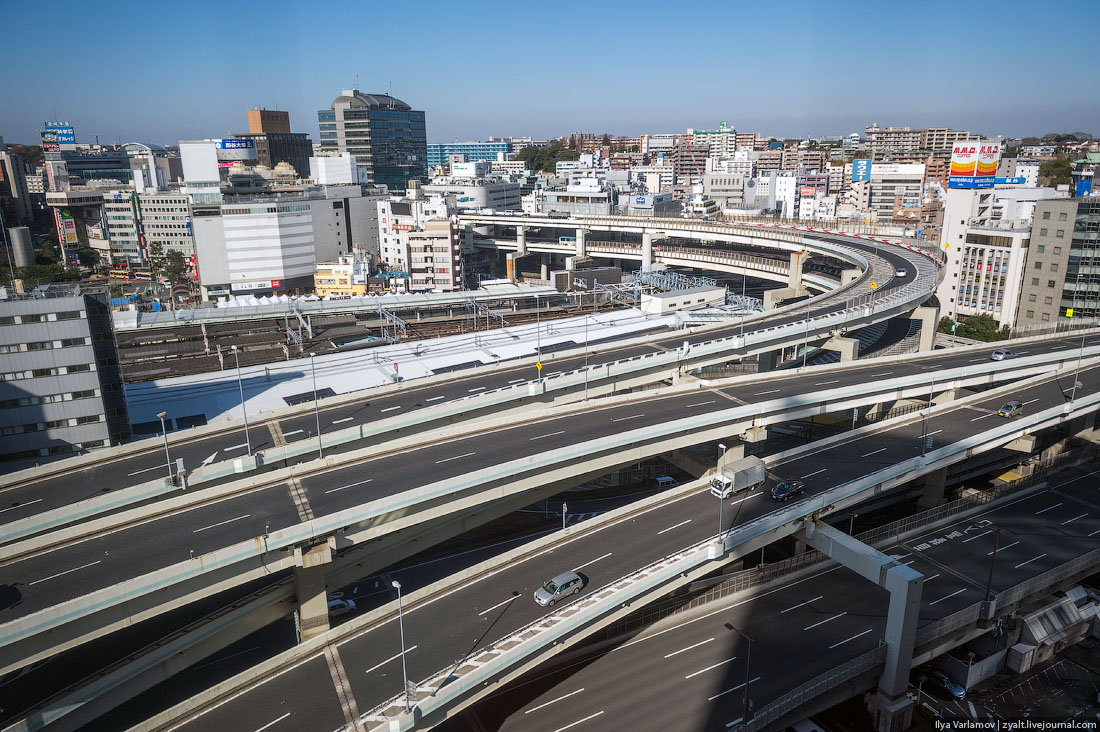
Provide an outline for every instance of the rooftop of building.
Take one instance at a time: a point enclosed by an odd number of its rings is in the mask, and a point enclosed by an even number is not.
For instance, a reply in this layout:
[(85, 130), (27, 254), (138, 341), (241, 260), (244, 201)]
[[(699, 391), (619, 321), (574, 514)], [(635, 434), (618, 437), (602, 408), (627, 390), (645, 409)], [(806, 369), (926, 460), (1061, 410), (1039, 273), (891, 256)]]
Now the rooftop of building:
[(343, 90), (342, 94), (333, 101), (331, 107), (335, 108), (339, 105), (347, 105), (351, 108), (366, 108), (393, 109), (405, 111), (411, 111), (411, 107), (406, 103), (389, 95), (377, 93), (370, 94), (364, 93), (356, 89)]

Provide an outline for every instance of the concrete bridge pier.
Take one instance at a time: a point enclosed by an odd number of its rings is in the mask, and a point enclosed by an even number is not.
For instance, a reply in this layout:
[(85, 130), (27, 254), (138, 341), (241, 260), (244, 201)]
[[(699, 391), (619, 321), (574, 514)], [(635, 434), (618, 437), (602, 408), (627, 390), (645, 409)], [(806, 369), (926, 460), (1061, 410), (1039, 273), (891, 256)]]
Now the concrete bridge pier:
[(908, 680), (911, 667), (924, 578), (922, 574), (823, 522), (808, 520), (796, 537), (869, 580), (888, 590), (890, 597), (885, 635), (886, 654), (884, 670), (879, 680), (878, 686), (868, 705), (876, 732), (902, 732), (910, 727), (914, 703), (907, 695)]
[(939, 322), (939, 307), (922, 306), (915, 309), (910, 315), (910, 319), (916, 320), (920, 320), (920, 334), (919, 351), (923, 352), (933, 350), (935, 335)]
[(643, 271), (650, 271), (653, 267), (653, 233), (645, 229), (642, 234), (642, 257), (640, 269)]
[(587, 229), (579, 227), (576, 230), (576, 249), (575, 253), (577, 257), (583, 257), (587, 256), (586, 241), (586, 235)]
[(790, 253), (790, 269), (788, 281), (788, 287), (796, 291), (802, 289), (803, 265), (809, 256), (809, 252), (805, 250), (801, 250), (803, 251)]
[(521, 225), (516, 227), (517, 255), (527, 254), (526, 235), (526, 226)]
[(839, 352), (841, 362), (855, 361), (858, 357), (859, 347), (859, 342), (857, 339), (838, 336), (832, 337), (821, 346), (825, 349)]
[(862, 270), (853, 268), (854, 269), (846, 269), (841, 272), (841, 284), (842, 286), (850, 283), (859, 278)]
[(550, 280), (550, 255), (545, 253), (540, 256), (540, 276), (542, 280)]
[(325, 580), (326, 566), (332, 562), (332, 554), (335, 543), (335, 537), (330, 537), (327, 542), (306, 548), (295, 548), (295, 583), (298, 601), (299, 635), (299, 642), (304, 642), (329, 630), (329, 622), (327, 588)]
[(924, 478), (924, 492), (922, 497), (919, 501), (919, 505), (923, 507), (930, 508), (937, 506), (943, 502), (944, 498), (947, 472), (944, 467), (926, 474)]

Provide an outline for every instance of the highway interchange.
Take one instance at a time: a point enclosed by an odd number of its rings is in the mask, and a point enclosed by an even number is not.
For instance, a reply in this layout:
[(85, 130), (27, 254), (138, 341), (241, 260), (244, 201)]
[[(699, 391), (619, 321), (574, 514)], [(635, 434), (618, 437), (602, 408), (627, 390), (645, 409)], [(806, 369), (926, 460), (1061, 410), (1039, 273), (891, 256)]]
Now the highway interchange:
[[(48, 476), (0, 491), (0, 525), (155, 478), (166, 468), (161, 441), (154, 438), (148, 441), (148, 449), (136, 455), (92, 464), (85, 455), (67, 461), (76, 472)], [(329, 431), (467, 397), (471, 394), (509, 386), (535, 378), (531, 363), (500, 367), (465, 377), (459, 372), (447, 382), (420, 386), (414, 382), (358, 402), (322, 408), (322, 431)], [(169, 435), (173, 461), (181, 458), (189, 471), (207, 462), (237, 458), (246, 454), (248, 445), (243, 426), (207, 437), (189, 441), (186, 431)], [(697, 343), (741, 333), (739, 324), (686, 333), (650, 336), (646, 343), (623, 345), (594, 343), (586, 362), (595, 365), (647, 354), (678, 349), (686, 342)], [(304, 409), (269, 426), (261, 415), (253, 415), (248, 436), (254, 452), (276, 445), (272, 430), (276, 429), (286, 443), (307, 439), (316, 433), (315, 418), (311, 408)], [(840, 243), (866, 254), (876, 254), (896, 266), (909, 265), (905, 277), (895, 277), (877, 290), (881, 295), (915, 281), (918, 273), (911, 260), (919, 260), (933, 266), (925, 256), (910, 254), (906, 256), (866, 242), (836, 239)], [(804, 311), (790, 312), (751, 321), (750, 330), (799, 322), (806, 318), (827, 314), (845, 307), (843, 296)], [(555, 371), (567, 372), (585, 365), (584, 355), (552, 361), (544, 376)]]
[[(408, 652), (409, 676), (423, 679), (545, 613), (529, 599), (540, 582), (565, 569), (577, 569), (587, 577), (586, 592), (638, 569), (645, 564), (712, 535), (716, 527), (716, 499), (703, 492), (649, 510), (590, 534), (577, 536), (543, 554), (518, 561), (490, 577), (459, 587), (430, 603), (405, 609), (405, 633), (415, 647)], [(254, 729), (276, 719), (288, 729), (332, 730), (345, 724), (325, 657), (317, 656), (250, 689), (184, 725), (182, 729)], [(768, 483), (784, 478), (803, 478), (811, 495), (872, 471), (883, 464), (893, 464), (919, 454), (922, 426), (920, 420), (821, 449), (772, 468)], [(398, 635), (391, 621), (336, 643), (349, 688), (360, 714), (400, 692)], [(986, 429), (1004, 397), (996, 397), (930, 417), (926, 428), (940, 446)], [(1015, 561), (998, 576), (996, 587), (1053, 567), (1081, 545), (1070, 542), (1058, 548), (1041, 538), (1007, 547), (1005, 557)], [(855, 655), (873, 644), (875, 608), (861, 605), (822, 626), (821, 639)], [(1056, 531), (1093, 543), (1099, 512), (1076, 508), (1072, 499), (1041, 513), (1053, 500), (1031, 513), (1042, 521), (1058, 519)], [(928, 607), (947, 613), (974, 602), (974, 590), (944, 576), (928, 582), (924, 599)], [(762, 491), (730, 499), (725, 514), (730, 526), (740, 524), (776, 507)], [(1014, 396), (1037, 410), (1066, 402), (1068, 384), (1054, 381), (1023, 388)], [(960, 555), (950, 543), (941, 553), (906, 547), (927, 577), (937, 573), (926, 563)], [(1100, 383), (1100, 372), (1089, 370), (1081, 373), (1084, 393), (1092, 393)], [(1006, 537), (1026, 534), (1027, 523), (1017, 526), (1007, 520), (1002, 547), (1013, 542)], [(989, 536), (981, 536), (967, 548), (984, 555)], [(676, 664), (694, 660), (701, 670), (708, 658), (686, 653)], [(823, 601), (808, 611), (823, 616), (835, 606)], [(864, 623), (852, 632), (863, 634), (848, 641), (845, 623)], [(777, 692), (788, 688), (780, 674), (773, 674)], [(844, 595), (865, 599), (874, 593), (864, 590)], [(623, 659), (615, 659), (625, 669), (638, 667)], [(566, 705), (566, 717), (575, 711)], [(572, 714), (570, 722), (583, 718)]]
[[(843, 387), (873, 379), (967, 365), (988, 358), (986, 352), (941, 353), (910, 362), (848, 368), (822, 377), (811, 370), (762, 385), (749, 383), (604, 408), (594, 405), (589, 418), (581, 420), (574, 417), (540, 419), (500, 430), (421, 447), (305, 477), (300, 481), (314, 516), (322, 516), (373, 500), (512, 460), (622, 432), (781, 397)], [(292, 493), (284, 482), (142, 522), (101, 535), (12, 561), (0, 566), (0, 585), (7, 600), (0, 609), (0, 624), (145, 573), (298, 523), (301, 519)], [(848, 468), (831, 468), (827, 483), (834, 484), (864, 464), (895, 462), (887, 452), (879, 452)], [(1026, 353), (1073, 348), (1073, 338), (1033, 343), (1021, 351)], [(790, 476), (807, 479), (811, 487), (825, 480), (816, 470)], [(935, 442), (945, 439), (929, 428)], [(1100, 336), (1093, 336), (1087, 343), (1100, 342)]]

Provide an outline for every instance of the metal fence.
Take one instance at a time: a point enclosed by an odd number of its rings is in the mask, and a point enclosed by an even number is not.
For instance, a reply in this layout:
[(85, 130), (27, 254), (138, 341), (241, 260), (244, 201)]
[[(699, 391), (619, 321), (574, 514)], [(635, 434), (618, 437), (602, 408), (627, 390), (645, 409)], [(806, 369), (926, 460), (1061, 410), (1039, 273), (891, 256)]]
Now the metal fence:
[(1100, 560), (1100, 546), (1090, 552), (1071, 561), (1047, 571), (1015, 586), (998, 593), (996, 597), (998, 607), (1013, 604), (1031, 595), (1035, 594), (1083, 572), (1093, 571)]

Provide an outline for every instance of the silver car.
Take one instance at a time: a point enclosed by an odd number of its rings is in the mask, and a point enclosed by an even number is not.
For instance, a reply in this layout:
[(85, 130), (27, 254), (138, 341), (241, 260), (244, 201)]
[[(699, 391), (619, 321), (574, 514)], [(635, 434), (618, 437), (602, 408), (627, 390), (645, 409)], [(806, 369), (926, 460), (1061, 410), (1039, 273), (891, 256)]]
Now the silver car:
[(561, 574), (548, 581), (536, 590), (534, 594), (535, 601), (541, 606), (552, 606), (559, 600), (567, 596), (578, 593), (582, 589), (584, 582), (583, 578), (575, 572), (570, 571)]

